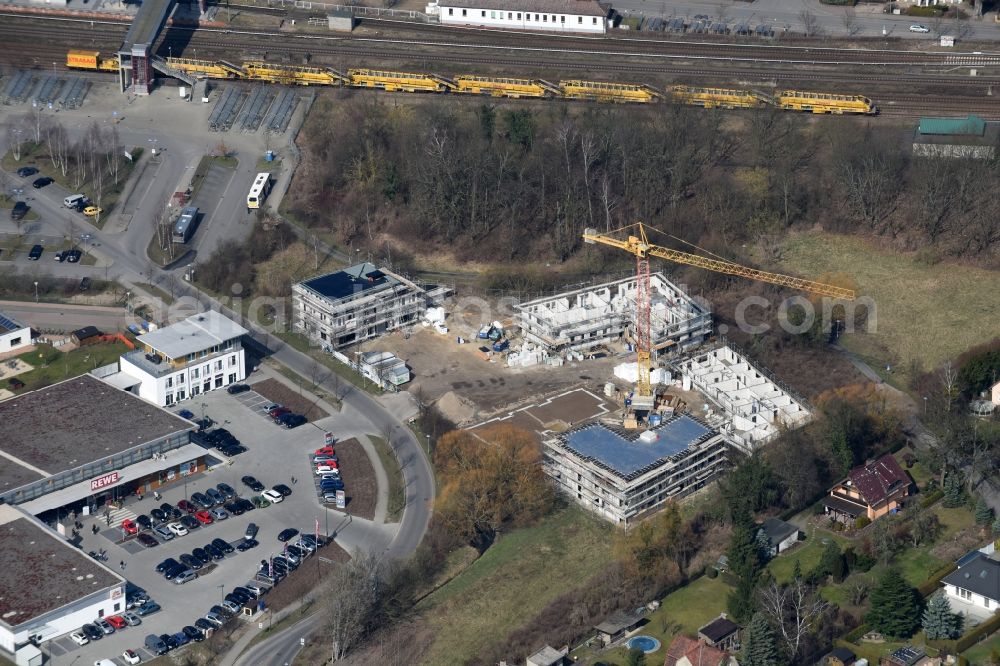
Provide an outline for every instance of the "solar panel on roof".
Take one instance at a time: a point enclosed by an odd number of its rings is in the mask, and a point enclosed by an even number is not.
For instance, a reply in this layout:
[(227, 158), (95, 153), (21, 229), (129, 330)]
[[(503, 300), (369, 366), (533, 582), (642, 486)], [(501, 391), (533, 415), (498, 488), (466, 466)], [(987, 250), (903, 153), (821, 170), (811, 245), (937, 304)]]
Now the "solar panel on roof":
[(7, 331), (11, 331), (16, 330), (23, 327), (21, 325), (0, 313), (0, 327)]

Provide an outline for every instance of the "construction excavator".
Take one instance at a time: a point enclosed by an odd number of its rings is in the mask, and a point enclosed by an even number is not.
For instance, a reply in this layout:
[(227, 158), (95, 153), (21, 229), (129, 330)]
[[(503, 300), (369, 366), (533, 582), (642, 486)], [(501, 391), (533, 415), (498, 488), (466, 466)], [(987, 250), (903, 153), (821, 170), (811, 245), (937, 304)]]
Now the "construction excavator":
[[(602, 235), (592, 228), (584, 229), (583, 240), (589, 244), (600, 244), (620, 249), (635, 255), (637, 264), (635, 342), (637, 353), (638, 378), (630, 403), (632, 413), (653, 410), (655, 401), (650, 379), (652, 360), (651, 330), (650, 326), (651, 304), (649, 258), (654, 257), (721, 273), (792, 288), (823, 296), (852, 301), (857, 296), (854, 290), (833, 285), (747, 267), (718, 257), (702, 256), (657, 245), (650, 242), (646, 229), (668, 235), (639, 222)], [(636, 423), (637, 419), (626, 416), (626, 423)]]

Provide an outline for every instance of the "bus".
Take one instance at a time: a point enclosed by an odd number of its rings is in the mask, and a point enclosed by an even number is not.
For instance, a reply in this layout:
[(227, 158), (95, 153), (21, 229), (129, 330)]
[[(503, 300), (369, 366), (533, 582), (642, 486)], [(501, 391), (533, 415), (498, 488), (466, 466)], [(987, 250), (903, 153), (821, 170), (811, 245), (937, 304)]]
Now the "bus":
[(247, 197), (247, 206), (248, 210), (257, 209), (261, 208), (261, 203), (266, 199), (271, 187), (270, 173), (265, 172), (263, 173), (258, 173), (254, 180)]
[(198, 222), (199, 208), (193, 207), (183, 207), (180, 215), (173, 226), (172, 242), (176, 243), (187, 243), (190, 239), (194, 232)]

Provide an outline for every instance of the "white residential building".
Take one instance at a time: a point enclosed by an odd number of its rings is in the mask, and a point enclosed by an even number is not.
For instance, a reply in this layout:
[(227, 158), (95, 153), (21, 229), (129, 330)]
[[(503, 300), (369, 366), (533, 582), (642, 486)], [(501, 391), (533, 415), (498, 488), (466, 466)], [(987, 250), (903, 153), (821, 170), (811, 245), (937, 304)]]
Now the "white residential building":
[(22, 324), (13, 318), (0, 312), (0, 354), (11, 352), (31, 345), (32, 341), (30, 328)]
[(946, 595), (954, 612), (982, 620), (992, 616), (1000, 606), (1000, 562), (996, 559), (998, 555), (992, 547), (991, 543), (987, 548), (970, 552), (957, 561), (958, 568), (941, 580)]
[(141, 347), (122, 356), (120, 360), (120, 374), (104, 378), (111, 384), (136, 393), (143, 399), (160, 406), (168, 406), (244, 380), (246, 376), (246, 361), (241, 339), (248, 331), (236, 323), (215, 311), (207, 311), (141, 336), (137, 339)]
[(439, 14), (441, 24), (445, 25), (522, 30), (566, 32), (593, 34), (606, 34), (607, 12), (596, 0), (439, 0), (427, 6), (427, 14)]

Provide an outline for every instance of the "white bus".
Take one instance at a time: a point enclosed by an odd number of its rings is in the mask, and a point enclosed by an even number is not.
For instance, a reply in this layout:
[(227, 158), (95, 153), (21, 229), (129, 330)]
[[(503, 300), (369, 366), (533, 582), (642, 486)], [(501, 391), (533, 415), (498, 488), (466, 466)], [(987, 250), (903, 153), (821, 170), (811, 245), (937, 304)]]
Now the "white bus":
[(258, 173), (250, 189), (247, 199), (247, 205), (248, 211), (254, 209), (259, 209), (262, 203), (267, 197), (271, 187), (270, 173)]

